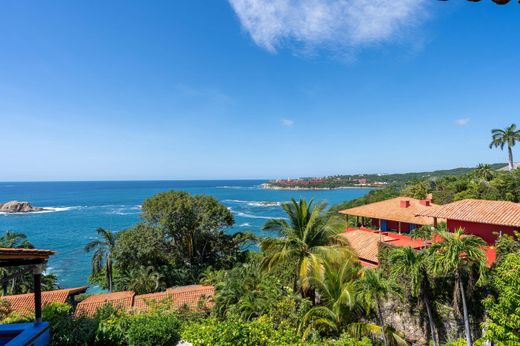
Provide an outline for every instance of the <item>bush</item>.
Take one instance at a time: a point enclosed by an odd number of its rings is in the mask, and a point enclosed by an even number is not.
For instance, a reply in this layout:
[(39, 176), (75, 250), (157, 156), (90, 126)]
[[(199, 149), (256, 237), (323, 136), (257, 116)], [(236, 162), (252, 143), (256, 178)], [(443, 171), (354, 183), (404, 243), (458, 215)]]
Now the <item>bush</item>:
[(155, 314), (157, 315), (146, 314), (134, 315), (130, 317), (129, 327), (127, 331), (127, 336), (128, 344), (132, 346), (159, 346), (176, 345), (180, 339), (180, 323), (175, 314), (169, 313), (170, 314), (163, 315)]
[(299, 344), (301, 340), (294, 329), (287, 328), (275, 329), (272, 321), (268, 316), (263, 316), (259, 318), (251, 321), (247, 321), (240, 319), (232, 319), (221, 321), (215, 318), (209, 318), (185, 325), (182, 335), (182, 339), (193, 344), (193, 346), (202, 346), (211, 345), (220, 346), (235, 345), (250, 346), (290, 345)]

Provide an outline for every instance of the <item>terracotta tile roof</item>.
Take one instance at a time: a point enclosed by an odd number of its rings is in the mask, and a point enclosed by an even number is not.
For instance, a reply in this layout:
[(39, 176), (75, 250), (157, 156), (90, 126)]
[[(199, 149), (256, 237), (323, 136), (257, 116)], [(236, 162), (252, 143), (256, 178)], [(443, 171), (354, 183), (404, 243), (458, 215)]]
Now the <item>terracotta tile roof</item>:
[(378, 257), (379, 244), (381, 240), (383, 241), (391, 239), (391, 238), (370, 230), (358, 229), (350, 229), (342, 234), (348, 241), (353, 250), (355, 251), (361, 261), (368, 261), (377, 265), (378, 261)]
[(139, 311), (147, 310), (149, 305), (149, 302), (159, 302), (164, 300), (168, 298), (171, 299), (173, 295), (166, 293), (168, 292), (160, 292), (158, 293), (153, 293), (140, 295), (136, 295), (134, 298), (133, 309)]
[(420, 211), (418, 215), (433, 217), (463, 221), (490, 224), (507, 226), (520, 227), (520, 204), (512, 202), (506, 201), (478, 200), (474, 199), (465, 199), (429, 209)]
[[(23, 294), (7, 296), (4, 296), (0, 298), (2, 300), (8, 301), (10, 305), (11, 310), (17, 312), (21, 314), (32, 314), (34, 311), (34, 293), (26, 293), (28, 294)], [(68, 298), (73, 295), (85, 292), (88, 288), (88, 286), (84, 286), (76, 288), (64, 289), (50, 291), (46, 291), (42, 292), (42, 306), (46, 306), (44, 305), (55, 302), (63, 303), (67, 302)]]
[[(431, 209), (436, 205), (431, 202), (429, 206), (421, 204), (421, 200), (405, 197), (398, 197), (396, 198), (390, 199), (365, 205), (340, 211), (339, 213), (350, 215), (387, 220), (423, 225), (429, 225), (433, 224), (433, 219), (425, 216), (417, 216), (418, 213)], [(400, 203), (406, 201), (410, 202), (409, 203), (408, 207), (402, 207)]]
[(174, 308), (179, 308), (187, 306), (191, 309), (195, 309), (199, 307), (199, 302), (203, 301), (205, 307), (211, 307), (213, 303), (212, 298), (216, 292), (214, 286), (200, 285), (190, 285), (167, 289), (165, 292), (152, 293), (140, 295), (136, 295), (131, 291), (93, 295), (78, 304), (76, 311), (76, 315), (84, 314), (89, 315), (93, 315), (97, 309), (106, 304), (111, 302), (114, 306), (118, 306), (128, 311), (143, 311), (148, 309), (150, 301), (160, 302), (159, 301), (171, 299)]
[(418, 249), (423, 246), (423, 240), (413, 239), (409, 236), (385, 232), (381, 232), (362, 228), (358, 229), (349, 228), (342, 234), (348, 241), (352, 248), (358, 256), (362, 265), (367, 266), (373, 266), (378, 264), (378, 259), (379, 243), (382, 242), (386, 244), (398, 247), (405, 247), (409, 246), (413, 248)]
[(167, 289), (167, 293), (172, 295), (175, 308), (176, 307), (180, 307), (187, 306), (190, 308), (197, 308), (200, 302), (203, 301), (206, 307), (212, 307), (212, 298), (215, 294), (215, 290), (214, 286), (204, 285), (190, 285), (174, 288)]
[(113, 305), (114, 307), (118, 307), (127, 310), (132, 308), (134, 299), (135, 293), (131, 291), (120, 291), (122, 292), (117, 292), (102, 294), (91, 295), (77, 305), (75, 313), (76, 315), (80, 315), (84, 314), (88, 316), (94, 315), (97, 309), (109, 303)]

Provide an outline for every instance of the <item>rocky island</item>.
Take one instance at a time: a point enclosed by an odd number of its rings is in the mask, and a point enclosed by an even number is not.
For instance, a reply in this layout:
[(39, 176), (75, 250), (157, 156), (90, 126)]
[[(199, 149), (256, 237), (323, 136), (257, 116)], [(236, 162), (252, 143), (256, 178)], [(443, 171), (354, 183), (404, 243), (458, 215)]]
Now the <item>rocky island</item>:
[(37, 207), (33, 207), (29, 202), (25, 201), (11, 201), (4, 203), (0, 203), (0, 213), (26, 213), (44, 211), (48, 209)]

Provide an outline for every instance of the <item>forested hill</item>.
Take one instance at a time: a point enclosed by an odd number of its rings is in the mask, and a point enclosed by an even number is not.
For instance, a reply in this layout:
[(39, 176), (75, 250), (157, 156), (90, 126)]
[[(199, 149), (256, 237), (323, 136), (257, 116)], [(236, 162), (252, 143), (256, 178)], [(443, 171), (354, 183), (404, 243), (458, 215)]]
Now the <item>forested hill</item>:
[[(346, 187), (366, 186), (379, 187), (389, 186), (389, 185), (401, 187), (410, 182), (416, 180), (420, 180), (436, 178), (440, 178), (448, 176), (458, 176), (463, 175), (475, 169), (475, 167), (463, 167), (451, 169), (420, 172), (386, 174), (366, 174), (344, 175), (339, 175), (323, 177), (306, 177), (295, 179), (272, 180), (263, 186), (267, 188), (294, 189), (330, 189)], [(496, 163), (489, 165), (491, 169), (496, 170), (507, 165), (503, 163)]]

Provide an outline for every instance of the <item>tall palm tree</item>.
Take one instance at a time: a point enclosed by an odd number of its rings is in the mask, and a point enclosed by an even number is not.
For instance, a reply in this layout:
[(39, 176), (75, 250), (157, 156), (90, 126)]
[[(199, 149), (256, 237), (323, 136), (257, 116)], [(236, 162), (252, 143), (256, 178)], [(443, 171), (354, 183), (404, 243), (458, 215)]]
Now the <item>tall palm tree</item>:
[(392, 273), (395, 278), (400, 277), (405, 281), (411, 292), (411, 296), (420, 300), (426, 309), (428, 317), (432, 341), (434, 346), (437, 345), (435, 329), (430, 304), (429, 294), (430, 290), (430, 283), (427, 270), (428, 260), (428, 252), (424, 251), (417, 251), (409, 247), (394, 248), (390, 255), (390, 261)]
[(112, 263), (113, 252), (116, 242), (117, 234), (111, 231), (106, 230), (98, 227), (97, 232), (101, 239), (94, 240), (90, 242), (85, 246), (84, 251), (89, 252), (94, 251), (91, 262), (92, 264), (92, 273), (96, 274), (105, 269), (106, 278), (109, 291), (111, 292), (113, 288), (113, 261)]
[(496, 147), (500, 147), (502, 151), (507, 144), (508, 153), (509, 171), (513, 171), (513, 155), (512, 148), (516, 143), (516, 141), (520, 141), (520, 130), (517, 131), (516, 124), (512, 124), (504, 129), (492, 129), (492, 140), (489, 146), (491, 148)]
[(263, 226), (264, 230), (276, 231), (282, 234), (282, 238), (267, 238), (261, 242), (261, 247), (266, 255), (262, 262), (262, 268), (269, 270), (274, 266), (293, 259), (297, 264), (294, 279), (294, 290), (300, 289), (300, 293), (304, 295), (301, 284), (307, 275), (312, 263), (316, 263), (319, 257), (327, 253), (335, 253), (339, 255), (350, 251), (345, 238), (339, 236), (340, 230), (326, 222), (323, 216), (325, 205), (321, 204), (314, 205), (312, 199), (309, 203), (303, 199), (297, 202), (294, 198), (288, 203), (284, 203), (282, 207), (287, 215), (288, 219), (271, 219)]
[(468, 310), (465, 294), (464, 282), (463, 278), (476, 266), (478, 266), (480, 277), (483, 273), (486, 262), (486, 258), (482, 247), (486, 244), (482, 238), (472, 235), (465, 235), (463, 229), (459, 228), (452, 233), (442, 230), (436, 231), (441, 240), (430, 247), (433, 257), (431, 264), (434, 274), (444, 276), (453, 275), (455, 279), (454, 302), (458, 302), (459, 296), (462, 302), (466, 339), (467, 346), (471, 346), (471, 335)]
[[(381, 269), (366, 269), (362, 271), (361, 277), (358, 281), (359, 288), (358, 293), (358, 299), (368, 312), (374, 308), (375, 308), (380, 322), (381, 330), (386, 330), (381, 306), (382, 300), (386, 299), (391, 293), (397, 293), (398, 289), (394, 282), (384, 277)], [(381, 335), (385, 346), (389, 345), (389, 341), (386, 334), (384, 331)]]

